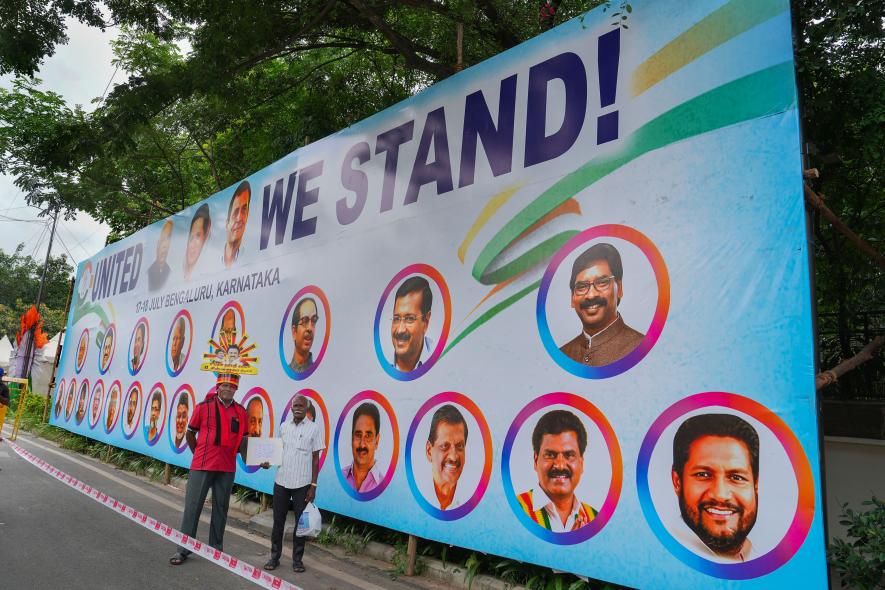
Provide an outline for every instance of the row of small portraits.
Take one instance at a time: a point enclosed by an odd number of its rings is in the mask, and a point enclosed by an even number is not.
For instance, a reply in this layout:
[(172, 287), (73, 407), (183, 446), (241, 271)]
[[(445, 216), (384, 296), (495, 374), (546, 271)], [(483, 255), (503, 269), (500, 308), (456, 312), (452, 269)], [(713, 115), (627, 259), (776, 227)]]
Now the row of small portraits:
[[(725, 392), (706, 392), (682, 399), (662, 413), (645, 434), (637, 463), (637, 485), (643, 512), (656, 535), (678, 558), (720, 578), (755, 576), (772, 567), (771, 551), (780, 558), (795, 554), (808, 532), (814, 512), (815, 492), (809, 462), (791, 429), (767, 408), (749, 398)], [(546, 542), (567, 545), (583, 542), (598, 534), (612, 517), (619, 502), (623, 478), (623, 464), (619, 440), (605, 415), (585, 397), (558, 391), (538, 397), (523, 407), (510, 425), (501, 450), (501, 480), (509, 506), (526, 529)], [(445, 391), (425, 401), (411, 422), (405, 442), (405, 468), (409, 488), (423, 511), (442, 521), (459, 520), (477, 508), (490, 484), (494, 454), (491, 433), (482, 410), (466, 395)], [(146, 445), (156, 446), (166, 428), (169, 447), (176, 453), (188, 453), (184, 434), (196, 401), (192, 387), (182, 384), (168, 403), (164, 385), (155, 383), (145, 401), (140, 383), (133, 382), (123, 396), (120, 381), (113, 382), (106, 396), (102, 380), (93, 385), (75, 378), (59, 384), (54, 405), (55, 419), (112, 434), (120, 421), (122, 435), (130, 440), (141, 427)], [(352, 397), (339, 415), (332, 442), (335, 471), (343, 490), (356, 501), (367, 502), (381, 495), (391, 482), (399, 461), (400, 429), (391, 403), (377, 391), (367, 390)], [(247, 436), (274, 437), (279, 425), (291, 418), (292, 395), (279, 416), (266, 390), (255, 386), (238, 398), (247, 410)], [(332, 431), (325, 401), (317, 391), (305, 388), (295, 394), (308, 398), (307, 418), (317, 424), (325, 442), (320, 465), (324, 464)], [(259, 470), (238, 460), (245, 474)]]
[[(657, 284), (657, 302), (636, 296), (642, 305), (624, 312), (625, 263), (618, 248), (607, 242), (597, 242), (580, 252), (571, 263), (571, 271), (553, 283), (560, 292), (567, 284), (568, 296), (558, 297), (550, 320), (558, 329), (551, 330), (546, 313), (538, 313), (539, 332), (547, 350), (559, 365), (573, 374), (591, 378), (603, 378), (626, 371), (644, 357), (655, 343), (665, 321), (668, 285)], [(446, 347), (452, 315), (451, 295), (445, 279), (437, 269), (427, 264), (414, 264), (401, 269), (388, 284), (381, 297), (375, 315), (374, 332), (375, 350), (380, 364), (391, 377), (405, 381), (416, 379), (431, 369)], [(292, 379), (301, 380), (312, 374), (323, 360), (329, 340), (331, 324), (329, 299), (320, 287), (309, 285), (297, 291), (288, 303), (280, 323), (278, 348), (281, 366)], [(168, 325), (164, 355), (166, 371), (172, 377), (178, 376), (188, 363), (194, 338), (194, 322), (188, 309), (181, 309)], [(84, 329), (80, 332), (74, 368), (80, 374), (89, 356), (92, 338), (97, 349), (97, 365), (100, 376), (107, 374), (113, 363), (118, 337), (116, 324), (100, 326), (98, 335)], [(209, 335), (213, 341), (235, 343), (247, 333), (245, 312), (238, 301), (228, 301), (219, 310)], [(150, 347), (151, 325), (146, 315), (136, 321), (130, 334), (125, 363), (130, 376), (137, 376), (144, 365)], [(635, 269), (632, 286), (668, 280), (660, 255), (649, 244), (642, 244), (649, 262), (648, 269)], [(622, 313), (633, 314), (641, 323), (654, 316), (645, 332), (633, 329)], [(573, 328), (559, 325), (569, 321), (560, 315), (565, 307), (579, 320)], [(546, 303), (552, 275), (538, 294)], [(625, 260), (638, 267), (640, 254), (633, 253)], [(553, 340), (565, 334), (572, 339), (553, 344)], [(640, 249), (624, 239), (627, 248)], [(383, 336), (389, 321), (389, 336)]]

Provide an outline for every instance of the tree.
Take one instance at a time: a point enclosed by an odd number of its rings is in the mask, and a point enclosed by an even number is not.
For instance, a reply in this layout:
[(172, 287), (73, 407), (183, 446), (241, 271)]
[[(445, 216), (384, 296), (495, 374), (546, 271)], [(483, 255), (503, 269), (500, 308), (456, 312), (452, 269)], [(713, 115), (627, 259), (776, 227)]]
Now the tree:
[[(849, 227), (881, 252), (885, 246), (885, 188), (882, 184), (882, 174), (885, 167), (885, 37), (885, 3), (836, 0), (805, 0), (795, 5), (798, 79), (803, 109), (803, 126), (806, 139), (811, 145), (808, 164), (818, 168), (822, 174), (816, 190), (827, 197), (827, 204)], [(817, 305), (819, 312), (821, 366), (829, 368), (852, 356), (877, 334), (885, 333), (885, 277), (880, 269), (861, 253), (841, 234), (815, 216), (813, 220)], [(875, 381), (881, 383), (885, 370), (881, 358), (846, 378), (832, 393), (847, 395), (872, 395)]]
[[(4, 334), (14, 341), (14, 337), (20, 328), (19, 319), (26, 310), (34, 304), (43, 270), (43, 264), (32, 257), (23, 253), (24, 244), (20, 244), (12, 255), (0, 251), (0, 337)], [(44, 322), (44, 331), (51, 336), (58, 332), (65, 324), (64, 312), (70, 285), (73, 269), (63, 256), (49, 258), (42, 302), (39, 310)]]

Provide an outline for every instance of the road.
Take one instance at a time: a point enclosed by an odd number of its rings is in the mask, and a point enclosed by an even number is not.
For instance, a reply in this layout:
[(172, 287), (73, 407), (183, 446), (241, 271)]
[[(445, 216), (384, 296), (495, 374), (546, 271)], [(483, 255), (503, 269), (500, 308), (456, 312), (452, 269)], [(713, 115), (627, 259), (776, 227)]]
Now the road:
[[(4, 443), (0, 446), (0, 588), (118, 589), (123, 587), (177, 589), (216, 587), (230, 589), (253, 589), (259, 586), (195, 555), (181, 566), (171, 566), (167, 559), (175, 553), (175, 546), (163, 538), (115, 513), (94, 500), (58, 481), (23, 459)], [(123, 502), (163, 522), (178, 527), (184, 495), (178, 490), (151, 484), (113, 467), (61, 449), (46, 441), (23, 435), (16, 442), (22, 447), (61, 470)], [(404, 590), (433, 588), (432, 583), (413, 579), (394, 579), (382, 569), (382, 563), (360, 558), (341, 557), (309, 544), (304, 561), (307, 573), (294, 574), (285, 558), (274, 574), (307, 590)], [(262, 565), (269, 557), (269, 540), (246, 530), (245, 524), (229, 520), (225, 540), (225, 552), (254, 565)], [(198, 532), (200, 540), (208, 538), (208, 505)], [(292, 555), (289, 544), (283, 554)]]

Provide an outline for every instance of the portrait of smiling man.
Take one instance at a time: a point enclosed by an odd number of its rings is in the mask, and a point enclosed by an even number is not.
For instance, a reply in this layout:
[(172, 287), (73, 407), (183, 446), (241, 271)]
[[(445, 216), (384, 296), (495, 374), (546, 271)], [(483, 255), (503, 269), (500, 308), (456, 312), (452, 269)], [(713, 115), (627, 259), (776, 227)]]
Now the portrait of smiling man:
[(706, 414), (692, 417), (684, 421), (677, 430), (673, 442), (672, 486), (678, 499), (682, 519), (694, 535), (688, 533), (679, 535), (682, 542), (697, 553), (717, 562), (743, 562), (753, 558), (753, 545), (748, 537), (756, 522), (758, 503), (759, 451), (759, 437), (754, 427), (740, 417), (729, 414)]
[(230, 202), (226, 222), (227, 236), (223, 256), (224, 268), (230, 268), (237, 259), (241, 249), (243, 237), (248, 219), (251, 191), (249, 181), (243, 181), (236, 188)]
[(247, 414), (247, 437), (262, 437), (262, 432), (264, 409), (263, 404), (260, 398), (256, 396), (251, 399), (246, 406)]
[(533, 461), (539, 487), (517, 495), (517, 501), (532, 521), (549, 531), (561, 533), (577, 530), (595, 520), (597, 509), (579, 499), (576, 492), (584, 472), (584, 456), (587, 445), (587, 431), (576, 414), (566, 410), (551, 410), (539, 419), (532, 433)]
[(419, 276), (412, 276), (405, 280), (396, 291), (391, 328), (391, 335), (394, 352), (392, 366), (401, 372), (409, 372), (419, 367), (428, 360), (433, 351), (433, 341), (426, 335), (430, 321), (433, 296), (426, 278)]
[(185, 252), (183, 268), (183, 275), (184, 279), (190, 279), (195, 269), (203, 248), (211, 232), (211, 220), (210, 211), (208, 205), (203, 203), (196, 211), (191, 221), (189, 231)]
[(353, 460), (351, 464), (344, 467), (342, 471), (346, 481), (355, 490), (363, 493), (371, 491), (381, 483), (383, 476), (376, 462), (375, 456), (380, 440), (380, 413), (376, 405), (368, 402), (364, 402), (358, 406), (354, 412), (352, 420), (352, 440), (351, 444)]
[(606, 243), (599, 243), (590, 247), (574, 261), (569, 286), (571, 295), (570, 304), (581, 323), (582, 331), (578, 336), (560, 347), (560, 351), (576, 362), (591, 366), (604, 366), (619, 360), (634, 350), (644, 338), (643, 334), (625, 324), (618, 307), (624, 295), (622, 262), (620, 254), (614, 246)]
[(309, 369), (313, 362), (311, 349), (314, 341), (315, 331), (319, 320), (317, 304), (313, 298), (307, 297), (297, 302), (291, 321), (291, 332), (294, 345), (294, 352), (288, 367), (295, 372), (300, 373)]
[(189, 398), (187, 392), (182, 392), (177, 399), (175, 418), (175, 430), (174, 445), (176, 449), (181, 449), (185, 442), (185, 438), (189, 416)]
[(441, 510), (456, 508), (463, 504), (463, 495), (458, 490), (458, 484), (466, 462), (466, 446), (468, 434), (468, 427), (463, 415), (454, 405), (446, 404), (437, 409), (433, 414), (425, 448), (426, 457), (431, 466), (434, 495), (430, 497), (430, 502)]

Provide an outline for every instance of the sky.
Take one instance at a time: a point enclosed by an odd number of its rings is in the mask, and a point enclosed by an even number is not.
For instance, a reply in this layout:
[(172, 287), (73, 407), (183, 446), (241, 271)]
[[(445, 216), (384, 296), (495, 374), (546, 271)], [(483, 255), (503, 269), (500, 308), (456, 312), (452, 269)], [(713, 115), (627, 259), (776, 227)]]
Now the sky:
[[(104, 32), (81, 24), (75, 20), (68, 20), (68, 35), (70, 39), (67, 45), (57, 46), (55, 54), (44, 61), (36, 77), (42, 80), (42, 88), (61, 94), (70, 105), (80, 104), (87, 112), (94, 109), (93, 99), (102, 96), (106, 88), (110, 91), (114, 84), (124, 82), (128, 76), (122, 71), (115, 73), (110, 44), (119, 31), (111, 28)], [(42, 261), (46, 255), (51, 220), (48, 216), (40, 218), (37, 208), (27, 206), (23, 192), (13, 185), (13, 176), (0, 175), (0, 249), (8, 253), (12, 253), (20, 242), (25, 244), (24, 252)], [(64, 254), (73, 266), (97, 253), (104, 246), (109, 230), (108, 226), (81, 212), (72, 221), (59, 220), (52, 249), (53, 256)], [(0, 78), (0, 87), (11, 89), (12, 79), (9, 75)]]

